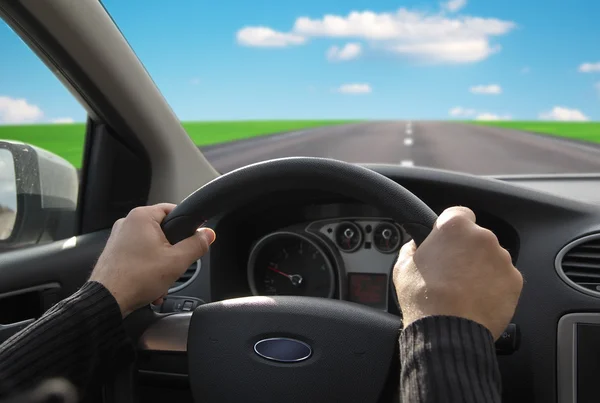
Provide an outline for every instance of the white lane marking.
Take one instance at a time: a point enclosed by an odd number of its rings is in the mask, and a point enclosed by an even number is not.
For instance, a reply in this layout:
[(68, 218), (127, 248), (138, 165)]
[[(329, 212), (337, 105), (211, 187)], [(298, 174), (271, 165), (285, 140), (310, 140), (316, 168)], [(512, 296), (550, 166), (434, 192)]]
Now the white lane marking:
[(405, 131), (405, 132), (407, 135), (411, 135), (412, 133), (412, 129), (408, 127), (407, 127)]
[(414, 141), (413, 140), (412, 138), (405, 138), (404, 141), (404, 145), (407, 146), (412, 146)]
[(410, 167), (414, 166), (414, 164), (412, 160), (402, 160), (401, 162), (400, 160), (400, 165), (403, 166)]

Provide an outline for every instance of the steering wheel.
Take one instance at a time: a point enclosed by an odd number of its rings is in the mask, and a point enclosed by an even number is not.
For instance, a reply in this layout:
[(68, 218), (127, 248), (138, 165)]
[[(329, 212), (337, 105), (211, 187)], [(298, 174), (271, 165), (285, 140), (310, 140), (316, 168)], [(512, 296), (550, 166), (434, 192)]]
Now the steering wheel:
[[(355, 303), (321, 298), (290, 296), (257, 296), (220, 301), (201, 305), (190, 313), (158, 314), (148, 309), (134, 317), (128, 325), (145, 354), (187, 354), (189, 384), (195, 401), (222, 402), (332, 402), (336, 401), (379, 402), (397, 355), (398, 336), (402, 325), (400, 317)], [(200, 188), (185, 199), (163, 220), (162, 228), (168, 240), (173, 244), (188, 237), (211, 216), (234, 209), (271, 192), (302, 189), (328, 191), (356, 199), (378, 208), (404, 227), (418, 245), (427, 237), (438, 217), (423, 201), (394, 181), (367, 168), (331, 159), (303, 157), (292, 157), (256, 163), (221, 176)]]

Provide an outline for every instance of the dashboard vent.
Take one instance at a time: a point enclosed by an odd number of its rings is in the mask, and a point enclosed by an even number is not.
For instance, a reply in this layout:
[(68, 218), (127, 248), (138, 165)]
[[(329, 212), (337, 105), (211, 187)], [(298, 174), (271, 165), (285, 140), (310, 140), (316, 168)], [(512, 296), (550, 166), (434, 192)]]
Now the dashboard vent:
[(600, 297), (600, 234), (594, 234), (576, 240), (565, 246), (559, 253), (556, 260), (556, 268), (559, 274), (568, 284), (577, 289), (588, 294)]
[(171, 287), (168, 292), (173, 293), (178, 291), (184, 288), (192, 282), (198, 275), (200, 271), (201, 265), (201, 260), (198, 260), (189, 267), (186, 271)]

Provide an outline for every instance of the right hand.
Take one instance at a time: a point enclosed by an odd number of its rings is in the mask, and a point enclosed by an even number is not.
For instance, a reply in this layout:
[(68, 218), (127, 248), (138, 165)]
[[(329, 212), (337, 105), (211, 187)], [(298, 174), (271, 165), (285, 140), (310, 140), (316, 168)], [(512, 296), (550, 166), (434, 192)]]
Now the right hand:
[(475, 215), (470, 209), (463, 207), (451, 207), (440, 215), (431, 233), (417, 249), (414, 241), (405, 244), (401, 250), (393, 272), (394, 282), (403, 316), (405, 328), (411, 323), (426, 316), (439, 315), (455, 316), (473, 320), (489, 329), (495, 340), (499, 338), (514, 314), (523, 285), (522, 275), (512, 264), (510, 254), (499, 245), (497, 237), (490, 231), (475, 224)]

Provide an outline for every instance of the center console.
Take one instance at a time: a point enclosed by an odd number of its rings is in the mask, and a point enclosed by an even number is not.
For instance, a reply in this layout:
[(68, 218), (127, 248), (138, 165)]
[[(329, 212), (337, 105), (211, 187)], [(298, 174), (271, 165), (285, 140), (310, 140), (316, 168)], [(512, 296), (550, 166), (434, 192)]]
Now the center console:
[(558, 403), (585, 403), (598, 402), (600, 396), (598, 390), (598, 374), (600, 374), (600, 313), (572, 313), (564, 316), (559, 320), (557, 338)]

